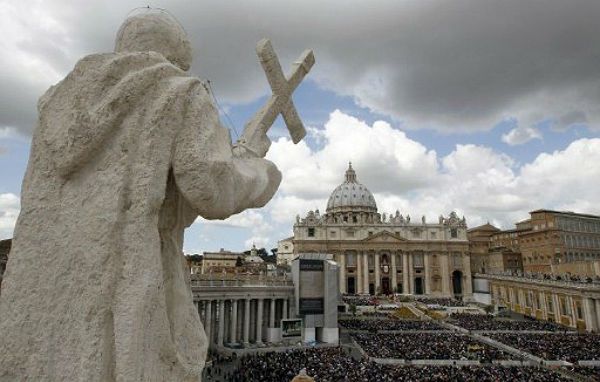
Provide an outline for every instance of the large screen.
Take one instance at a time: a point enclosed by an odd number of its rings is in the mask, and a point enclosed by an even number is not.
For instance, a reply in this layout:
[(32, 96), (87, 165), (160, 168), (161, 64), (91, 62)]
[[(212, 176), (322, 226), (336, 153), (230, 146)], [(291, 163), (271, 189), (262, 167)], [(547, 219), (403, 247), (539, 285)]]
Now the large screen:
[(282, 338), (302, 337), (302, 319), (282, 319), (281, 324)]
[(324, 314), (324, 267), (323, 260), (303, 259), (299, 259), (299, 314)]

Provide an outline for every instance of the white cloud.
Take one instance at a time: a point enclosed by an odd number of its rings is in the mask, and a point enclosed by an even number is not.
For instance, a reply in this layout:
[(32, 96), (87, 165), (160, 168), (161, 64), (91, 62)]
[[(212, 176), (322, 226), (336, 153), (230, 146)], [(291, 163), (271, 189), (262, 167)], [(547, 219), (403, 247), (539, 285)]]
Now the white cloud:
[(431, 150), (384, 122), (378, 121), (371, 126), (339, 111), (334, 111), (323, 130), (324, 144), (313, 150), (305, 145), (294, 146), (285, 137), (274, 143), (268, 157), (277, 164), (284, 174), (282, 186), (274, 199), (268, 206), (269, 218), (282, 225), (276, 227), (278, 239), (289, 236), (296, 214), (305, 215), (308, 210), (320, 209), (321, 213), (325, 212), (327, 198), (333, 189), (342, 182), (348, 159), (352, 160), (358, 179), (373, 192), (381, 213), (393, 213), (398, 209), (405, 215), (410, 214), (413, 220), (420, 220), (424, 214), (428, 221), (437, 221), (438, 216), (454, 210), (460, 215), (466, 215), (470, 227), (490, 221), (507, 228), (527, 216), (528, 211), (540, 208), (550, 208), (600, 214), (600, 165), (600, 139), (578, 139), (563, 150), (541, 154), (531, 162), (519, 166), (510, 156), (488, 147), (469, 144), (456, 146), (452, 152), (440, 158)]
[(534, 139), (542, 139), (542, 135), (539, 129), (533, 127), (519, 126), (502, 135), (502, 141), (512, 146), (516, 145), (520, 145), (528, 142)]
[[(271, 241), (269, 234), (273, 231), (273, 227), (264, 216), (262, 211), (251, 209), (249, 209), (223, 220), (208, 220), (198, 217), (194, 223), (199, 225), (238, 228), (244, 229), (250, 236), (245, 241), (245, 247), (250, 248), (254, 242), (258, 248), (259, 247), (268, 246)], [(202, 233), (200, 238), (202, 241)]]
[(20, 209), (20, 200), (18, 196), (14, 194), (10, 193), (4, 193), (0, 195), (0, 239), (11, 238), (13, 234), (14, 228)]

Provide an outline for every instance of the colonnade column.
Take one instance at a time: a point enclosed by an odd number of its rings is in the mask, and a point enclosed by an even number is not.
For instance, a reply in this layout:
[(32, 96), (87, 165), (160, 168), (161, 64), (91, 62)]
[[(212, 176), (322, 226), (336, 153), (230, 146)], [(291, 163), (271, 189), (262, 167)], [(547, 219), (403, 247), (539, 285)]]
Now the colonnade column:
[(218, 300), (217, 302), (219, 305), (218, 329), (217, 338), (217, 345), (219, 346), (223, 346), (224, 336), (224, 327), (225, 305), (225, 301), (223, 300)]
[[(545, 292), (539, 291), (541, 292), (538, 292), (540, 297), (539, 298), (541, 301), (541, 305), (539, 308), (542, 312), (542, 318), (543, 320), (547, 320), (548, 318), (547, 313), (547, 305), (546, 296)], [(507, 290), (507, 294), (509, 297), (510, 299), (510, 292), (511, 291)]]
[(249, 343), (249, 339), (250, 319), (250, 299), (246, 297), (245, 301), (244, 310), (243, 335), (243, 342), (246, 347)]
[(284, 298), (283, 301), (282, 317), (283, 319), (287, 319), (288, 317), (288, 298)]
[(375, 277), (375, 294), (379, 294), (381, 291), (380, 284), (381, 280), (380, 279), (380, 256), (377, 252), (373, 255), (375, 256), (374, 260), (375, 272), (374, 271)]
[(237, 318), (238, 300), (232, 298), (231, 302), (231, 306), (232, 312), (231, 310), (230, 329), (230, 342), (232, 343), (236, 343), (237, 341)]
[(339, 258), (339, 283), (340, 293), (344, 294), (345, 292), (346, 294), (346, 277), (345, 272), (346, 268), (345, 263), (345, 256), (343, 253), (339, 253), (341, 254), (338, 254)]
[(553, 294), (552, 297), (554, 302), (555, 318), (557, 323), (561, 323), (562, 319), (562, 317), (560, 307), (560, 301), (557, 294)]
[(590, 298), (583, 298), (584, 307), (583, 312), (584, 310), (584, 317), (587, 331), (592, 331), (596, 332), (598, 330), (596, 318), (595, 306), (594, 301)]
[(271, 328), (274, 328), (275, 326), (275, 317), (276, 301), (273, 297), (271, 300), (270, 298), (270, 305), (269, 318), (269, 322), (268, 326)]
[(212, 334), (211, 329), (212, 331), (212, 300), (207, 300), (206, 303), (204, 318), (204, 327), (209, 346), (212, 342)]
[(369, 278), (368, 259), (367, 255), (368, 256), (366, 252), (363, 252), (363, 293), (368, 294), (369, 292)]
[(262, 343), (262, 332), (263, 308), (264, 300), (260, 297), (257, 301), (257, 307), (256, 328), (256, 343), (258, 344)]
[(408, 258), (408, 254), (405, 252), (402, 253), (403, 273), (403, 294), (410, 294), (409, 283), (409, 273)]
[(397, 275), (396, 262), (396, 258), (397, 254), (393, 252), (390, 254), (391, 258), (391, 284), (392, 282), (391, 288), (390, 288), (393, 293), (395, 293), (397, 288)]
[(423, 262), (424, 270), (424, 294), (430, 294), (431, 292), (430, 277), (430, 258), (428, 253), (424, 253), (423, 255), (423, 259), (424, 263)]

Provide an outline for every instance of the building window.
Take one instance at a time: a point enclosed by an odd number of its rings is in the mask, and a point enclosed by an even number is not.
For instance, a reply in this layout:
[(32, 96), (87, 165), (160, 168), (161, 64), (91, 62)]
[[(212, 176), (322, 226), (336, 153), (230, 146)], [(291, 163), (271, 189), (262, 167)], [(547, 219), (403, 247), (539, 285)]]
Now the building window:
[(336, 231), (330, 231), (330, 236), (332, 237), (336, 237)]
[(372, 231), (368, 231), (368, 236), (372, 236), (373, 234), (373, 232)]
[(451, 238), (456, 238), (458, 237), (458, 233), (456, 228), (452, 228), (450, 231)]
[(413, 257), (413, 264), (415, 268), (422, 268), (424, 265), (424, 261), (423, 254), (414, 254)]
[(308, 228), (308, 237), (315, 237), (315, 228), (314, 228), (310, 227), (312, 228)]
[(354, 231), (347, 231), (346, 234), (347, 237), (353, 238), (355, 235)]
[(431, 234), (431, 238), (434, 239), (436, 238), (436, 233), (435, 231), (431, 231), (430, 234)]
[(353, 216), (352, 219), (353, 223), (357, 223), (358, 221), (357, 217), (355, 216)]

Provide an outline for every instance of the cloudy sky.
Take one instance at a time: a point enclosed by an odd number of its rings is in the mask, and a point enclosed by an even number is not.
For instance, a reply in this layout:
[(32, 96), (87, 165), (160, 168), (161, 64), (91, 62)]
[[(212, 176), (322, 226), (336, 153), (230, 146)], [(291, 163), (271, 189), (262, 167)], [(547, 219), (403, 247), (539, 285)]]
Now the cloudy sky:
[[(267, 156), (283, 171), (283, 183), (273, 200), (262, 210), (250, 210), (221, 222), (198, 221), (186, 232), (185, 252), (225, 249), (242, 250), (253, 244), (273, 248), (278, 240), (290, 236), (295, 215), (314, 209), (324, 210), (329, 193), (341, 182), (349, 160), (354, 164), (359, 180), (374, 193), (380, 212), (400, 212), (432, 220), (453, 210), (465, 215), (471, 227), (489, 221), (507, 229), (536, 207), (600, 213), (600, 24), (600, 0), (510, 0), (344, 1), (207, 0), (199, 2), (150, 1), (151, 6), (168, 9), (186, 28), (194, 49), (194, 64), (189, 73), (211, 81), (216, 96), (229, 118), (221, 118), (236, 139), (245, 122), (265, 102), (269, 89), (254, 52), (255, 43), (262, 37), (270, 37), (285, 70), (305, 48), (313, 48), (318, 63), (295, 95), (295, 103), (310, 133), (305, 141), (293, 146), (280, 119), (270, 133), (274, 142)], [(19, 211), (20, 186), (27, 162), (31, 136), (36, 120), (36, 100), (47, 88), (65, 76), (79, 59), (90, 53), (112, 51), (116, 30), (132, 9), (149, 2), (119, 1), (0, 0), (0, 187), (0, 238), (10, 237)]]

